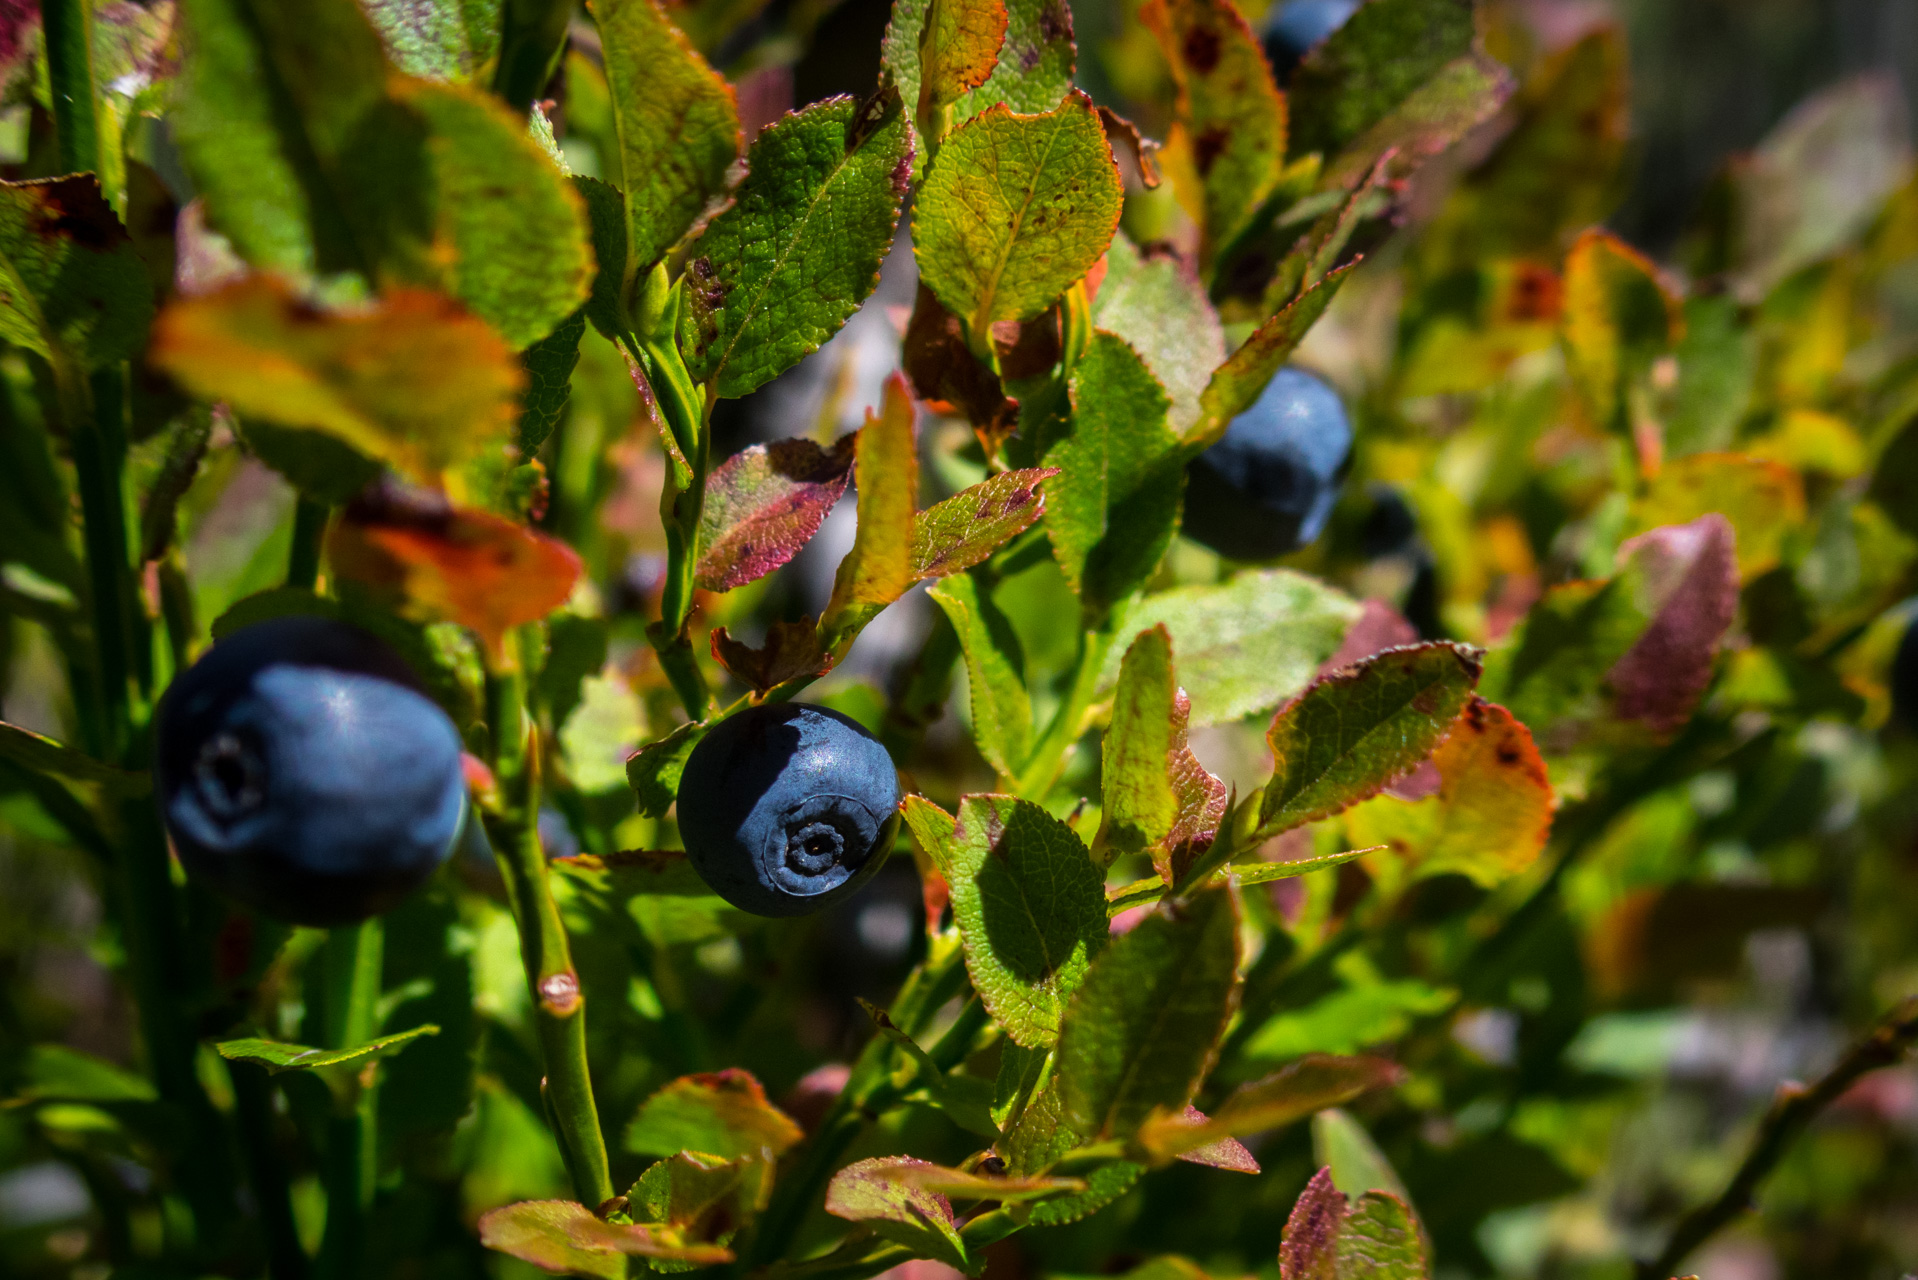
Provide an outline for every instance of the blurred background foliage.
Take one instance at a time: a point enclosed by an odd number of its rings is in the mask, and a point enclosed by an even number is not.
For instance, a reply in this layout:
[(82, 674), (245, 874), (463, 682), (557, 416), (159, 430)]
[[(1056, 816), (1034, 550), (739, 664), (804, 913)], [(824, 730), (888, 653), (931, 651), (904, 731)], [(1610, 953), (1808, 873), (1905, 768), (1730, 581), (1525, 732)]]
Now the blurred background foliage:
[[(1679, 1215), (1724, 1186), (1779, 1082), (1816, 1076), (1860, 1026), (1918, 987), (1918, 734), (1891, 723), (1886, 671), (1911, 618), (1918, 533), (1918, 201), (1908, 138), (1918, 71), (1918, 12), (1905, 0), (1492, 0), (1481, 31), (1521, 84), (1503, 115), (1431, 166), (1297, 359), (1338, 384), (1356, 416), (1358, 447), (1330, 533), (1287, 563), (1392, 606), (1421, 634), (1495, 644), (1553, 584), (1609, 573), (1620, 541), (1648, 524), (1687, 517), (1686, 460), (1731, 452), (1778, 464), (1781, 487), (1740, 492), (1740, 618), (1697, 718), (1669, 743), (1548, 750), (1563, 808), (1552, 856), (1494, 890), (1448, 875), (1388, 895), (1356, 869), (1253, 893), (1260, 945), (1228, 1075), (1310, 1051), (1385, 1050), (1411, 1069), (1406, 1086), (1259, 1146), (1260, 1178), (1174, 1165), (1084, 1223), (1023, 1233), (992, 1253), (994, 1277), (1118, 1274), (1140, 1266), (1271, 1277), (1285, 1212), (1327, 1154), (1389, 1160), (1430, 1231), (1442, 1276), (1625, 1278)], [(178, 1209), (147, 1083), (130, 1073), (132, 1024), (92, 865), (68, 847), (32, 780), (8, 768), (0, 788), (0, 1272), (101, 1278), (107, 1257), (159, 1258)], [(923, 910), (911, 861), (902, 856), (857, 899), (813, 921), (752, 923), (703, 899), (617, 899), (587, 874), (560, 880), (593, 1015), (591, 1057), (621, 1186), (647, 1162), (645, 1135), (624, 1128), (653, 1089), (681, 1073), (745, 1066), (801, 1121), (816, 1113), (870, 1026), (855, 1002), (887, 998), (923, 947)], [(529, 1275), (524, 1265), (479, 1249), (470, 1224), (486, 1207), (565, 1192), (565, 1173), (540, 1114), (539, 1070), (511, 923), (484, 860), (466, 860), (389, 921), (386, 1023), (443, 1028), (388, 1063), (374, 1256), (396, 1276)], [(553, 854), (665, 845), (672, 831), (635, 813), (623, 756), (673, 723), (672, 701), (639, 631), (659, 584), (661, 459), (618, 353), (589, 329), (566, 418), (544, 455), (553, 488), (543, 523), (583, 552), (593, 587), (554, 620), (538, 695), (565, 773), (542, 828)], [(1918, 1269), (1918, 1069), (1869, 1076), (1793, 1147), (1747, 1217), (1691, 1264), (1708, 1280), (1899, 1276)], [(738, 89), (749, 131), (794, 104), (872, 86), (889, 7), (877, 0), (701, 0), (675, 16)], [(1560, 347), (1566, 253), (1597, 222), (1659, 260), (1683, 318), (1633, 351), (1623, 435), (1596, 429)], [(180, 503), (177, 561), (200, 625), (283, 578), (297, 498), (258, 459), (216, 448)], [(915, 288), (904, 234), (874, 299), (825, 350), (718, 418), (716, 454), (780, 435), (831, 438), (875, 404)], [(943, 805), (993, 782), (965, 731), (962, 696), (922, 734), (898, 698), (934, 616), (917, 594), (877, 622), (817, 696), (912, 751), (912, 780)], [(209, 1025), (241, 1001), (294, 1041), (317, 1015), (299, 996), (314, 940), (208, 907), (193, 940)], [(62, 591), (7, 540), (0, 652), (5, 719), (63, 736), (70, 722)], [(1080, 83), (1161, 137), (1171, 116), (1167, 72), (1124, 0), (1085, 0), (1076, 11)], [(130, 36), (123, 85), (129, 226), (167, 242), (184, 179), (155, 105), (168, 60)], [(852, 524), (848, 503), (788, 572), (708, 602), (701, 621), (758, 640), (768, 621), (820, 610)], [(1059, 574), (1043, 554), (1008, 571), (997, 589), (1042, 705), (1073, 657)], [(30, 6), (13, 3), (0, 157), (13, 178), (52, 173)], [(553, 95), (558, 143), (575, 173), (600, 173), (611, 129), (592, 28), (582, 20)], [(66, 500), (60, 461), (29, 449), (31, 399), (11, 396), (0, 511)], [(289, 1077), (278, 1123), (300, 1232), (312, 1247), (324, 1215), (313, 1159), (292, 1122), (325, 1107), (314, 1083)], [(930, 1107), (893, 1114), (849, 1158), (899, 1151), (965, 1153), (974, 1143)], [(1196, 732), (1201, 759), (1245, 790), (1264, 777), (1257, 717)], [(1135, 241), (1191, 241), (1175, 191), (1132, 190), (1124, 226)], [(930, 486), (948, 492), (976, 478), (958, 422), (921, 432)], [(1181, 541), (1154, 586), (1216, 582), (1231, 567)], [(476, 704), (471, 657), (445, 636), (446, 699)], [(225, 1068), (207, 1061), (208, 1087), (222, 1106), (237, 1105)], [(1336, 820), (1307, 835), (1331, 847), (1352, 833)], [(117, 5), (132, 30), (166, 7)], [(178, 272), (214, 271), (180, 240)]]

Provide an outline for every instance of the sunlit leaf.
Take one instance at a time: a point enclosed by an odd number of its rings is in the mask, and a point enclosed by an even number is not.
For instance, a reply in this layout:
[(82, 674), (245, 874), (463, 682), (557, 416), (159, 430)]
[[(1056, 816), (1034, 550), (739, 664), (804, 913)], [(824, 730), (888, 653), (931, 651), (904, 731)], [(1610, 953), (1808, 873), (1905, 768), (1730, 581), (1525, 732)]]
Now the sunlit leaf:
[(1426, 160), (1447, 150), (1496, 113), (1512, 94), (1516, 83), (1505, 67), (1482, 53), (1471, 52), (1443, 66), (1390, 111), (1357, 136), (1321, 171), (1321, 188), (1352, 187), (1391, 151), (1388, 170), (1395, 179), (1404, 177)]
[(1158, 39), (1177, 86), (1176, 125), (1185, 131), (1195, 167), (1203, 184), (1204, 232), (1208, 251), (1228, 242), (1274, 190), (1284, 161), (1287, 135), (1287, 100), (1277, 87), (1258, 38), (1230, 0), (1146, 0), (1139, 17)]
[(853, 465), (855, 438), (847, 435), (828, 450), (802, 437), (751, 446), (727, 459), (708, 475), (701, 517), (696, 582), (702, 589), (726, 591), (766, 575), (792, 559), (817, 531), (846, 489)]
[(915, 203), (913, 235), (921, 276), (944, 305), (965, 321), (976, 344), (995, 322), (1026, 320), (1042, 312), (1099, 260), (1116, 230), (1123, 195), (1117, 168), (1097, 114), (1084, 94), (1075, 92), (1053, 111), (1028, 117), (997, 106), (962, 126), (946, 139)]
[(725, 191), (730, 171), (739, 157), (742, 141), (734, 91), (704, 60), (655, 0), (594, 0), (590, 7), (600, 34), (618, 146), (606, 175), (623, 195), (630, 253), (619, 283), (621, 298), (694, 224), (711, 203)]
[(1253, 1134), (1295, 1123), (1326, 1107), (1337, 1106), (1363, 1094), (1400, 1083), (1404, 1075), (1396, 1065), (1380, 1058), (1309, 1054), (1269, 1077), (1240, 1086), (1208, 1118), (1169, 1110), (1155, 1115), (1140, 1128), (1138, 1139), (1144, 1149), (1162, 1158), (1182, 1155), (1224, 1137)]
[(0, 316), (0, 337), (77, 372), (131, 356), (142, 345), (153, 310), (152, 290), (136, 248), (91, 174), (0, 184)]
[(1202, 393), (1200, 417), (1182, 438), (1194, 449), (1214, 444), (1233, 419), (1250, 408), (1325, 310), (1356, 263), (1331, 272), (1261, 324), (1214, 372)]
[(909, 796), (904, 809), (907, 825), (949, 884), (953, 915), (961, 932), (969, 975), (987, 1008), (1015, 1042), (1032, 1048), (1054, 1044), (1067, 1000), (1108, 938), (1102, 879), (1084, 845), (1068, 826), (1032, 803), (1007, 796), (963, 796), (956, 821), (928, 801)]
[(625, 1131), (624, 1148), (635, 1153), (668, 1156), (683, 1151), (695, 1151), (728, 1160), (744, 1157), (775, 1158), (799, 1142), (803, 1134), (796, 1123), (769, 1103), (759, 1082), (748, 1072), (735, 1068), (715, 1073), (683, 1077), (664, 1086), (648, 1098)]
[(1126, 652), (1116, 690), (1111, 724), (1104, 739), (1101, 846), (1108, 858), (1117, 853), (1149, 852), (1164, 884), (1177, 882), (1194, 856), (1209, 847), (1216, 836), (1228, 800), (1227, 785), (1204, 770), (1186, 743), (1190, 701), (1176, 685), (1170, 636), (1162, 625), (1140, 633)]
[(1238, 999), (1239, 921), (1236, 896), (1228, 890), (1207, 889), (1182, 902), (1165, 904), (1116, 940), (1093, 965), (1068, 1006), (1059, 1036), (1056, 1071), (1064, 1115), (1074, 1130), (1088, 1138), (1129, 1137), (1156, 1108), (1183, 1110), (1203, 1081)]
[(470, 82), (498, 53), (500, 0), (478, 3), (414, 3), (409, 0), (362, 0), (363, 7), (379, 31), (389, 59), (401, 71), (424, 78)]
[(1063, 573), (1095, 616), (1137, 589), (1162, 558), (1172, 539), (1183, 490), (1185, 459), (1165, 418), (1170, 401), (1136, 352), (1117, 336), (1096, 331), (1070, 382), (1072, 413), (1043, 440), (1041, 460), (1061, 473), (1049, 483), (1047, 532)]
[(1000, 48), (1006, 38), (1009, 16), (1003, 0), (929, 0), (918, 39), (920, 84), (916, 106), (921, 116), (950, 106), (963, 95), (985, 83), (997, 65)]
[(668, 734), (644, 745), (626, 761), (627, 777), (637, 796), (641, 813), (649, 817), (662, 817), (675, 801), (679, 781), (687, 757), (709, 727), (702, 722), (679, 726)]
[[(1361, 615), (1360, 603), (1317, 579), (1287, 569), (1245, 570), (1221, 585), (1182, 587), (1146, 597), (1127, 615), (1128, 628), (1144, 629), (1163, 622), (1171, 635), (1179, 665), (1180, 683), (1191, 697), (1193, 725), (1224, 724), (1274, 707), (1305, 688), (1325, 660), (1337, 652), (1349, 626)], [(1107, 689), (1116, 678), (1121, 651), (1116, 646), (1100, 685)]]
[(324, 1049), (263, 1039), (248, 1038), (219, 1042), (215, 1046), (220, 1055), (228, 1060), (255, 1063), (275, 1073), (291, 1070), (312, 1070), (375, 1059), (397, 1052), (419, 1037), (438, 1035), (440, 1027), (428, 1024), (345, 1048)]
[(1173, 252), (1156, 246), (1150, 254), (1141, 253), (1123, 234), (1115, 235), (1106, 257), (1107, 272), (1090, 309), (1093, 324), (1123, 339), (1140, 355), (1171, 401), (1168, 419), (1175, 433), (1183, 435), (1200, 416), (1200, 398), (1212, 373), (1225, 358), (1224, 333), (1204, 287), (1190, 263)]
[(741, 397), (784, 371), (831, 337), (875, 288), (880, 263), (891, 244), (906, 184), (912, 142), (896, 90), (887, 89), (863, 103), (845, 97), (814, 104), (771, 125), (751, 145), (748, 176), (736, 191), (733, 203), (710, 224), (688, 252), (678, 340), (694, 378), (712, 383), (720, 396)]
[(1261, 801), (1259, 830), (1270, 835), (1334, 814), (1374, 794), (1421, 761), (1451, 729), (1480, 675), (1478, 652), (1454, 644), (1429, 644), (1387, 650), (1355, 666), (1325, 676), (1277, 714), (1266, 736), (1276, 764)]
[[(1063, 0), (1003, 0), (1007, 16), (1004, 39), (986, 83), (958, 97), (951, 105), (954, 123), (963, 122), (1002, 102), (1015, 112), (1040, 113), (1052, 111), (1072, 88), (1076, 59), (1071, 13)], [(882, 63), (895, 81), (909, 107), (919, 103), (921, 79), (919, 41), (929, 6), (926, 0), (896, 0), (881, 45)], [(915, 157), (915, 178), (923, 158)]]
[(1527, 869), (1543, 849), (1550, 832), (1555, 802), (1554, 791), (1530, 733), (1501, 706), (1474, 698), (1432, 757), (1440, 781), (1437, 793), (1413, 802), (1387, 795), (1375, 797), (1345, 816), (1349, 838), (1360, 844), (1383, 844), (1416, 877), (1458, 872), (1488, 886)]
[(1032, 710), (1024, 676), (1022, 651), (1017, 635), (977, 578), (967, 573), (946, 578), (927, 592), (949, 619), (959, 639), (967, 670), (972, 732), (983, 756), (1004, 777), (1016, 777), (1031, 750)]
[(951, 1206), (946, 1197), (890, 1175), (905, 1164), (934, 1167), (911, 1157), (899, 1156), (862, 1160), (838, 1171), (827, 1186), (825, 1211), (838, 1217), (870, 1225), (878, 1234), (962, 1270), (970, 1269), (966, 1249), (958, 1233)]
[(199, 397), (224, 401), (244, 417), (257, 417), (282, 426), (320, 430), (425, 482), (511, 437), (524, 376), (509, 347), (484, 324), (444, 296), (411, 290), (394, 291), (369, 306), (328, 311), (308, 304), (272, 277), (259, 275), (210, 294), (176, 300), (158, 317), (150, 358)]
[(627, 1275), (627, 1255), (685, 1262), (703, 1266), (732, 1261), (732, 1251), (716, 1245), (674, 1245), (661, 1240), (644, 1226), (609, 1223), (581, 1205), (570, 1201), (529, 1201), (497, 1208), (481, 1215), (477, 1226), (482, 1245), (557, 1273), (569, 1272), (620, 1280)]
[(869, 411), (856, 446), (857, 522), (854, 545), (837, 570), (832, 595), (819, 622), (824, 649), (834, 653), (887, 605), (900, 598), (915, 580), (912, 552), (918, 481), (914, 407), (902, 377), (895, 375), (887, 380), (879, 412)]
[(1294, 155), (1317, 151), (1331, 158), (1398, 107), (1450, 62), (1469, 54), (1476, 33), (1472, 0), (1371, 0), (1320, 45), (1309, 52), (1292, 77), (1289, 90), (1294, 120), (1290, 148)]
[(1057, 469), (1044, 467), (1001, 472), (915, 515), (912, 534), (912, 571), (916, 579), (941, 578), (966, 570), (987, 558), (1001, 545), (1036, 522), (1044, 514), (1044, 496), (1038, 486), (1058, 473)]

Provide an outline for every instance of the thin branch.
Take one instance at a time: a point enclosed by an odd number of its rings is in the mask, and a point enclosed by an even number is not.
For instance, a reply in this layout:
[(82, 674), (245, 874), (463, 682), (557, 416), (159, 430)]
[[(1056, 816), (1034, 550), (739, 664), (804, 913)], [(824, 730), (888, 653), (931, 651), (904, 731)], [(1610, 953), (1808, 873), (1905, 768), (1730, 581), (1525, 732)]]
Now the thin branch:
[(1918, 1038), (1918, 997), (1908, 998), (1897, 1005), (1863, 1038), (1854, 1044), (1828, 1073), (1809, 1087), (1792, 1083), (1781, 1085), (1742, 1164), (1719, 1197), (1682, 1219), (1657, 1259), (1638, 1267), (1638, 1280), (1662, 1280), (1708, 1239), (1752, 1207), (1757, 1188), (1816, 1116), (1866, 1074), (1898, 1063)]

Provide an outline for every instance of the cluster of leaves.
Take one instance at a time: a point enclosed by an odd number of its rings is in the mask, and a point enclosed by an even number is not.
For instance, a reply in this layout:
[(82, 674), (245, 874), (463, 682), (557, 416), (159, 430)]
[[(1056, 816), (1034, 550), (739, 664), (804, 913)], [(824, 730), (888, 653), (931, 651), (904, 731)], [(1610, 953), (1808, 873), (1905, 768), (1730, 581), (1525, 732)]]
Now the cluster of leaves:
[[(1918, 574), (1918, 194), (1895, 94), (1865, 80), (1813, 100), (1727, 177), (1668, 267), (1603, 231), (1627, 148), (1622, 38), (1603, 24), (1549, 47), (1513, 4), (1371, 0), (1280, 84), (1233, 0), (1150, 0), (1075, 20), (1060, 0), (896, 0), (873, 87), (782, 113), (792, 59), (824, 7), (643, 0), (48, 0), (42, 16), (0, 13), (19, 149), (0, 191), (0, 693), (0, 812), (10, 876), (105, 904), (86, 946), (127, 999), (87, 1033), (8, 973), (0, 1163), (84, 1187), (82, 1228), (18, 1232), (0, 1193), (0, 1251), (26, 1275), (94, 1261), (149, 1275), (632, 1274), (716, 1267), (859, 1278), (920, 1258), (973, 1274), (1006, 1253), (1048, 1272), (1276, 1273), (1287, 1279), (1619, 1268), (1731, 1170), (1738, 1146), (1646, 1042), (1736, 1011), (1747, 940), (1815, 938), (1823, 1026), (1870, 1020), (1910, 971), (1914, 746), (1889, 720), (1888, 674)], [(347, 618), (399, 647), (464, 733), (480, 812), (442, 878), (352, 945), (255, 917), (171, 875), (146, 772), (152, 706), (213, 637), (287, 612)], [(707, 728), (744, 704), (806, 695), (880, 735), (910, 783), (896, 862), (851, 904), (811, 921), (750, 920), (710, 893), (675, 852), (678, 773)], [(1348, 393), (1358, 442), (1329, 533), (1282, 565), (1233, 565), (1179, 536), (1185, 470), (1295, 357)], [(1872, 1217), (1910, 1153), (1862, 1101), (1863, 1122), (1821, 1127), (1772, 1183), (1794, 1274), (1863, 1273), (1900, 1247)], [(857, 432), (779, 430), (729, 453), (728, 421), (799, 379), (855, 384), (854, 318), (904, 234), (917, 286)], [(855, 524), (830, 584), (799, 588), (849, 487)], [(23, 889), (12, 963), (42, 954), (54, 915)]]

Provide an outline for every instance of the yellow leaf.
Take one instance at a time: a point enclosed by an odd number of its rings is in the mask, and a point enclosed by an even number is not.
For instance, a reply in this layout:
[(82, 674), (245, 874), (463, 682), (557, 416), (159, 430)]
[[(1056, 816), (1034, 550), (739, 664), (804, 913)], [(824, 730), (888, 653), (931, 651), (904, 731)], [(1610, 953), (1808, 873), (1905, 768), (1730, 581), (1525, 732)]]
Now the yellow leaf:
[(1796, 472), (1777, 461), (1744, 454), (1702, 452), (1667, 464), (1632, 508), (1632, 533), (1642, 532), (1653, 527), (1688, 523), (1707, 513), (1721, 513), (1737, 532), (1737, 555), (1741, 579), (1748, 581), (1778, 564), (1784, 535), (1806, 517), (1802, 481)]
[(1499, 705), (1475, 698), (1462, 712), (1451, 733), (1430, 758), (1440, 780), (1436, 793), (1411, 802), (1386, 794), (1365, 802), (1346, 813), (1348, 839), (1363, 845), (1384, 844), (1412, 878), (1456, 871), (1489, 886), (1527, 869), (1540, 853), (1549, 835), (1555, 803), (1546, 768), (1528, 730)]

